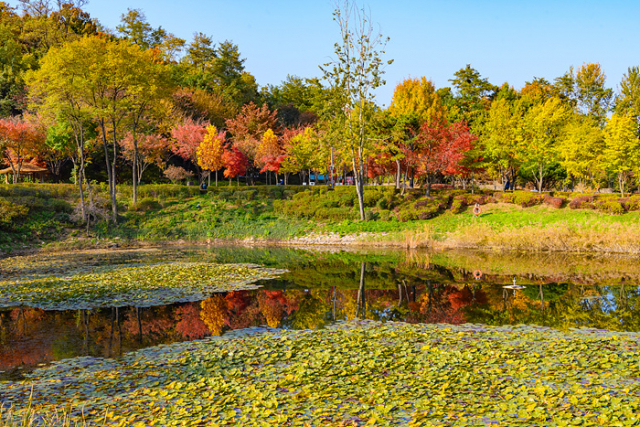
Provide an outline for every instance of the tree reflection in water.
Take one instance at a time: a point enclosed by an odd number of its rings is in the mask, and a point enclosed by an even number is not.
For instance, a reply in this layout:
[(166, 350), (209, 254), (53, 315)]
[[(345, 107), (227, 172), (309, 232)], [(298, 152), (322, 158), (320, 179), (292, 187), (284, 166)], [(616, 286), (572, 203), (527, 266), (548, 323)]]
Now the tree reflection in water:
[[(505, 260), (480, 259), (476, 253), (469, 259), (452, 257), (444, 259), (439, 255), (409, 253), (385, 255), (349, 253), (298, 255), (274, 249), (248, 252), (236, 262), (257, 262), (290, 270), (279, 279), (264, 282), (261, 290), (227, 292), (213, 295), (203, 301), (155, 307), (117, 307), (91, 310), (47, 311), (24, 306), (0, 311), (0, 369), (5, 377), (14, 375), (18, 367), (30, 369), (40, 364), (75, 356), (117, 357), (126, 352), (153, 345), (203, 338), (230, 330), (259, 326), (302, 329), (324, 327), (334, 321), (362, 319), (432, 323), (534, 324), (559, 328), (585, 327), (618, 331), (640, 331), (640, 270), (629, 264), (621, 277), (617, 277), (600, 261), (601, 272), (587, 275), (572, 261), (563, 261), (571, 267), (570, 271), (552, 270), (559, 267), (548, 260), (537, 264), (517, 257), (513, 264), (504, 265)], [(525, 289), (515, 291), (503, 289), (503, 285), (510, 284), (514, 274)], [(485, 273), (481, 280), (476, 280), (471, 272), (479, 268)], [(228, 254), (224, 251), (216, 254), (223, 261)]]

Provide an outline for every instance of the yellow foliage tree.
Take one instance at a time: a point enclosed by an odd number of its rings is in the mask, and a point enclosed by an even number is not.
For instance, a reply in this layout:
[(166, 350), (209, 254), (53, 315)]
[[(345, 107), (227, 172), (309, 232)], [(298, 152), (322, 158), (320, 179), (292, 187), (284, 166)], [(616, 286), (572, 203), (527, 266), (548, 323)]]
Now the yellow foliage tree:
[(634, 172), (638, 172), (638, 165), (640, 162), (640, 142), (636, 132), (636, 122), (634, 117), (628, 114), (624, 115), (614, 114), (607, 122), (604, 139), (605, 145), (603, 158), (605, 166), (608, 171), (617, 175), (620, 190), (622, 197), (624, 197), (625, 185), (629, 178)]
[(223, 156), (226, 139), (225, 138), (226, 133), (223, 131), (218, 132), (215, 126), (211, 125), (206, 128), (206, 132), (202, 142), (196, 151), (198, 164), (202, 169), (216, 172), (216, 187), (218, 184), (218, 172), (224, 165)]
[(447, 117), (447, 110), (436, 91), (435, 87), (432, 82), (424, 77), (419, 78), (407, 79), (396, 86), (391, 103), (389, 107), (389, 112), (396, 117), (405, 116), (414, 116), (420, 125), (425, 122), (431, 123), (431, 120), (439, 118), (443, 119)]

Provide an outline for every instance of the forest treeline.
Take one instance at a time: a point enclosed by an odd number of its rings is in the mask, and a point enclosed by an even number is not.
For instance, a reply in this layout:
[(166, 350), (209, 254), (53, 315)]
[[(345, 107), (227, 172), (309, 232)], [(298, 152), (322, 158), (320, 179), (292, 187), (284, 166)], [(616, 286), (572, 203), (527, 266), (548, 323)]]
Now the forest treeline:
[(343, 56), (352, 51), (371, 62), (360, 71), (333, 64), (321, 64), (320, 77), (304, 78), (290, 76), (279, 85), (260, 86), (246, 68), (239, 47), (230, 40), (218, 41), (200, 31), (189, 42), (149, 23), (141, 10), (130, 9), (121, 15), (121, 24), (111, 31), (83, 10), (87, 0), (20, 0), (20, 10), (0, 1), (0, 155), (17, 183), (26, 163), (47, 167), (56, 180), (70, 178), (79, 184), (84, 218), (85, 196), (91, 199), (91, 183), (108, 182), (114, 221), (117, 217), (116, 183), (132, 182), (134, 204), (138, 183), (167, 180), (240, 178), (252, 183), (257, 179), (275, 184), (299, 173), (301, 181), (317, 180), (319, 174), (341, 180), (353, 173), (357, 185), (365, 177), (372, 181), (393, 183), (397, 186), (425, 184), (428, 193), (433, 182), (445, 182), (465, 186), (481, 180), (532, 186), (540, 191), (553, 188), (585, 190), (608, 187), (624, 193), (637, 187), (640, 176), (640, 151), (638, 117), (640, 113), (640, 68), (631, 66), (615, 91), (607, 86), (605, 71), (596, 63), (586, 63), (550, 81), (536, 76), (518, 90), (507, 83), (495, 85), (468, 64), (452, 75), (450, 87), (437, 88), (427, 77), (406, 79), (398, 84), (388, 109), (378, 106), (370, 91), (383, 84), (385, 40), (369, 37), (367, 47), (345, 36), (348, 22), (339, 19), (343, 43), (359, 49), (349, 50), (336, 46), (337, 62), (357, 64), (358, 58)]

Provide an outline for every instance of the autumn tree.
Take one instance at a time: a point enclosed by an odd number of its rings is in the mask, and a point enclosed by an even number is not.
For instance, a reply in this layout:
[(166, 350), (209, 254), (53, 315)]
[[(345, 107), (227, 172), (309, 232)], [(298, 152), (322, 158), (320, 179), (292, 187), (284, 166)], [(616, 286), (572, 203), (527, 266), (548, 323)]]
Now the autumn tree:
[(513, 181), (522, 159), (518, 154), (519, 148), (518, 141), (521, 140), (520, 123), (522, 118), (523, 110), (521, 104), (511, 102), (505, 99), (501, 99), (493, 102), (480, 129), (480, 142), (484, 149), (484, 153), (488, 167), (496, 172), (499, 177), (504, 178), (509, 172)]
[(268, 106), (264, 104), (260, 107), (250, 103), (242, 107), (241, 111), (235, 118), (226, 120), (227, 131), (231, 134), (231, 139), (234, 147), (240, 150), (248, 159), (250, 165), (255, 165), (256, 153), (265, 132), (270, 129), (278, 129), (276, 113), (269, 110)]
[(614, 114), (608, 121), (604, 133), (605, 133), (604, 140), (605, 144), (603, 156), (605, 167), (609, 171), (617, 176), (619, 186), (622, 197), (625, 195), (625, 186), (632, 174), (639, 171), (638, 165), (640, 162), (640, 142), (637, 135), (636, 129), (637, 125), (633, 116)]
[(77, 156), (77, 181), (81, 202), (81, 209), (83, 220), (87, 221), (83, 184), (86, 180), (85, 174), (86, 160), (86, 148), (92, 138), (92, 133), (94, 126), (91, 122), (93, 112), (90, 106), (86, 103), (83, 95), (86, 88), (83, 73), (85, 68), (82, 55), (78, 55), (74, 45), (70, 43), (59, 48), (52, 48), (42, 60), (40, 68), (36, 71), (27, 74), (26, 78), (30, 88), (30, 96), (31, 106), (46, 116), (68, 123), (73, 134)]
[(249, 161), (245, 154), (236, 147), (229, 147), (223, 154), (223, 160), (225, 169), (224, 176), (229, 179), (231, 184), (231, 178), (237, 177), (239, 182), (239, 175), (245, 175), (248, 169), (249, 165)]
[(162, 169), (168, 159), (168, 153), (170, 153), (171, 145), (170, 141), (162, 135), (156, 134), (152, 134), (140, 135), (136, 137), (137, 151), (134, 145), (134, 138), (133, 134), (129, 132), (119, 142), (124, 157), (130, 162), (137, 161), (135, 180), (139, 185), (142, 180), (143, 173), (153, 164)]
[(332, 100), (336, 118), (340, 118), (337, 124), (344, 127), (347, 136), (343, 140), (344, 148), (350, 152), (359, 205), (360, 220), (365, 220), (364, 205), (364, 170), (366, 151), (374, 144), (369, 135), (370, 131), (371, 110), (374, 106), (374, 90), (385, 83), (382, 78), (385, 64), (382, 57), (388, 39), (375, 32), (370, 17), (364, 9), (359, 9), (356, 4), (346, 0), (342, 6), (338, 6), (334, 12), (334, 19), (339, 25), (341, 40), (335, 44), (336, 60), (321, 67), (325, 78), (340, 97)]
[(597, 173), (602, 171), (602, 155), (604, 148), (604, 132), (600, 127), (596, 119), (587, 116), (575, 115), (566, 123), (556, 148), (560, 165), (564, 168), (571, 179), (578, 179), (582, 182), (588, 179), (593, 181)]
[(447, 111), (442, 103), (432, 82), (424, 77), (420, 79), (406, 79), (396, 86), (388, 112), (395, 118), (396, 132), (402, 135), (397, 141), (396, 145), (385, 144), (386, 149), (396, 163), (396, 187), (400, 186), (401, 160), (404, 158), (408, 176), (410, 167), (413, 171), (416, 165), (410, 161), (416, 157), (412, 155), (416, 147), (415, 139), (422, 124), (428, 122), (446, 119)]
[(198, 151), (207, 133), (207, 125), (198, 123), (186, 118), (182, 123), (175, 126), (171, 131), (171, 135), (174, 141), (172, 148), (173, 153), (177, 155), (183, 159), (192, 163), (196, 169), (200, 183), (202, 183), (205, 177), (203, 170), (198, 161)]
[(306, 127), (303, 131), (298, 133), (290, 139), (285, 149), (285, 156), (281, 163), (281, 171), (285, 173), (296, 173), (301, 172), (303, 175), (303, 182), (305, 173), (310, 181), (310, 170), (325, 170), (327, 165), (328, 159), (327, 147), (320, 144), (318, 133), (312, 127)]
[(14, 185), (18, 182), (23, 164), (35, 155), (38, 150), (39, 146), (43, 144), (45, 137), (44, 133), (32, 124), (18, 117), (0, 119), (0, 157), (4, 163), (11, 167)]
[(216, 187), (218, 184), (218, 172), (224, 165), (223, 156), (226, 143), (226, 131), (220, 131), (219, 133), (215, 126), (209, 125), (206, 129), (206, 133), (201, 143), (196, 152), (197, 162), (202, 169), (216, 172)]
[(200, 315), (202, 320), (213, 335), (221, 335), (227, 315), (228, 304), (223, 294), (217, 294), (209, 298), (208, 298), (201, 302), (201, 310)]
[(218, 94), (208, 92), (202, 89), (179, 88), (172, 94), (173, 103), (184, 116), (190, 118), (195, 121), (205, 121), (210, 123), (218, 128), (224, 127), (227, 118), (236, 116), (238, 111), (235, 105), (231, 104)]
[(523, 136), (519, 152), (524, 161), (530, 162), (533, 166), (532, 172), (538, 187), (538, 192), (542, 191), (545, 176), (552, 163), (557, 162), (557, 144), (569, 115), (569, 111), (562, 104), (558, 98), (551, 98), (544, 102), (535, 105), (523, 116)]
[(466, 153), (473, 148), (473, 142), (478, 138), (469, 132), (469, 128), (462, 120), (449, 125), (444, 118), (430, 122), (426, 122), (422, 125), (416, 142), (418, 147), (416, 151), (418, 170), (426, 178), (426, 196), (430, 197), (431, 186), (436, 174), (460, 174), (463, 159)]
[[(276, 174), (276, 180), (282, 162), (284, 158), (283, 151), (280, 145), (277, 135), (269, 128), (264, 134), (261, 142), (256, 152), (256, 165), (261, 168), (260, 172), (268, 173), (270, 170)], [(267, 183), (269, 182), (268, 175), (267, 177)]]

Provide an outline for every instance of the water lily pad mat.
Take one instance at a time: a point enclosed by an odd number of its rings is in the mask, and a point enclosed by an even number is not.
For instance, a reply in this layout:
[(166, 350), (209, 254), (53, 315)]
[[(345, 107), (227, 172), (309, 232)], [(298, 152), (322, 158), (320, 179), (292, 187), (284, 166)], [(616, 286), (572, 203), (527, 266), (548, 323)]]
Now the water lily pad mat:
[(250, 264), (222, 264), (187, 262), (174, 262), (157, 264), (95, 267), (94, 272), (67, 276), (30, 277), (5, 280), (0, 280), (0, 308), (13, 307), (22, 305), (50, 310), (89, 309), (103, 307), (134, 306), (142, 307), (162, 305), (178, 302), (197, 301), (205, 299), (215, 292), (256, 289), (255, 281), (274, 278), (285, 270), (269, 269)]
[(151, 348), (128, 354), (120, 360), (73, 359), (33, 372), (27, 381), (2, 384), (1, 402), (24, 408), (33, 389), (32, 403), (37, 413), (50, 413), (55, 408), (65, 408), (78, 418), (82, 410), (89, 423), (101, 424), (106, 415), (106, 425), (412, 425), (499, 426), (638, 425), (640, 408), (640, 357), (637, 334), (613, 334), (587, 331), (562, 332), (539, 327), (508, 327), (411, 325), (398, 323), (349, 322), (335, 328), (313, 331), (275, 331), (226, 339), (216, 338)]

